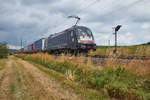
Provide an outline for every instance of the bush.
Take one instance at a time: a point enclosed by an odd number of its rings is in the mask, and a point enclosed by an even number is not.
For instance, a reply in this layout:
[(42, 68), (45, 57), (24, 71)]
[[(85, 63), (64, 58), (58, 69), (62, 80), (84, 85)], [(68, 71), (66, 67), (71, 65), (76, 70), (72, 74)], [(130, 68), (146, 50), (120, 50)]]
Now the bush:
[(0, 43), (0, 58), (7, 58), (8, 54), (8, 48), (6, 43)]

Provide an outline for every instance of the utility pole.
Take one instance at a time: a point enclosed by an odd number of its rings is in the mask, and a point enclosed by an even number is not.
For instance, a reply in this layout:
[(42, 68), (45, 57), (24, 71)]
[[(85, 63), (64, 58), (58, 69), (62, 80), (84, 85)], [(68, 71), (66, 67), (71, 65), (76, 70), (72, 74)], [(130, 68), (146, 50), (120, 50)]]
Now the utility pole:
[(27, 42), (22, 40), (24, 39), (21, 38), (21, 50), (23, 46), (23, 43)]
[(21, 50), (22, 48), (22, 37), (21, 39)]
[(117, 53), (117, 31), (115, 29), (115, 51), (113, 52)]
[(110, 40), (108, 40), (108, 55), (110, 55)]
[(118, 53), (117, 48), (117, 33), (122, 26), (123, 25), (117, 25), (115, 28), (115, 34), (114, 32), (115, 36), (115, 50), (113, 51), (116, 55)]
[(108, 46), (110, 46), (110, 40), (108, 40)]

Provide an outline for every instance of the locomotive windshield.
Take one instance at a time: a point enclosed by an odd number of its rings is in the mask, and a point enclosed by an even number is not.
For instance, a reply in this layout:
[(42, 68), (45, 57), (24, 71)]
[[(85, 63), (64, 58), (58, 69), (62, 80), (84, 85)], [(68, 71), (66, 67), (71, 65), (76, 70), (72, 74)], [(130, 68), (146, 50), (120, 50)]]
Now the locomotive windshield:
[(78, 30), (78, 42), (91, 42), (89, 41), (93, 42), (94, 40), (92, 33), (89, 29), (85, 28), (80, 28), (76, 29)]

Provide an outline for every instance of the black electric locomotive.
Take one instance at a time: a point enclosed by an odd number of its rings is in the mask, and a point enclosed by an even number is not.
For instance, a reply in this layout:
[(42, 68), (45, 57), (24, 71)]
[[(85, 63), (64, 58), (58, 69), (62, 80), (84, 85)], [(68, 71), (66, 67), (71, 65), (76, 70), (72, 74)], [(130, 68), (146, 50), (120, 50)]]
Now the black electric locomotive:
[(96, 46), (93, 35), (90, 29), (86, 27), (82, 26), (78, 26), (76, 25), (59, 33), (56, 33), (49, 36), (45, 41), (45, 51), (49, 52), (50, 53), (63, 53), (61, 52), (65, 53), (67, 52), (72, 53), (76, 53), (87, 52), (91, 50), (96, 50)]

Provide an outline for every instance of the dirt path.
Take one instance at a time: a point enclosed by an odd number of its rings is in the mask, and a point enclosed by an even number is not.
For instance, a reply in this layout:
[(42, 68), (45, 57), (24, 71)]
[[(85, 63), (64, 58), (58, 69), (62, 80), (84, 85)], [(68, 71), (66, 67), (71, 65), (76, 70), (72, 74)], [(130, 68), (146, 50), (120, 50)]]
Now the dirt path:
[(6, 64), (4, 68), (1, 70), (0, 71), (0, 100), (81, 100), (80, 97), (79, 97), (71, 91), (66, 89), (63, 89), (65, 88), (61, 86), (61, 84), (56, 81), (48, 75), (41, 71), (33, 65), (27, 62), (20, 59), (18, 59), (14, 57), (9, 57), (9, 59)]
[(12, 63), (9, 59), (8, 61), (2, 70), (0, 70), (0, 100), (9, 100), (10, 99), (9, 96), (9, 81), (10, 71), (11, 73), (10, 68)]

